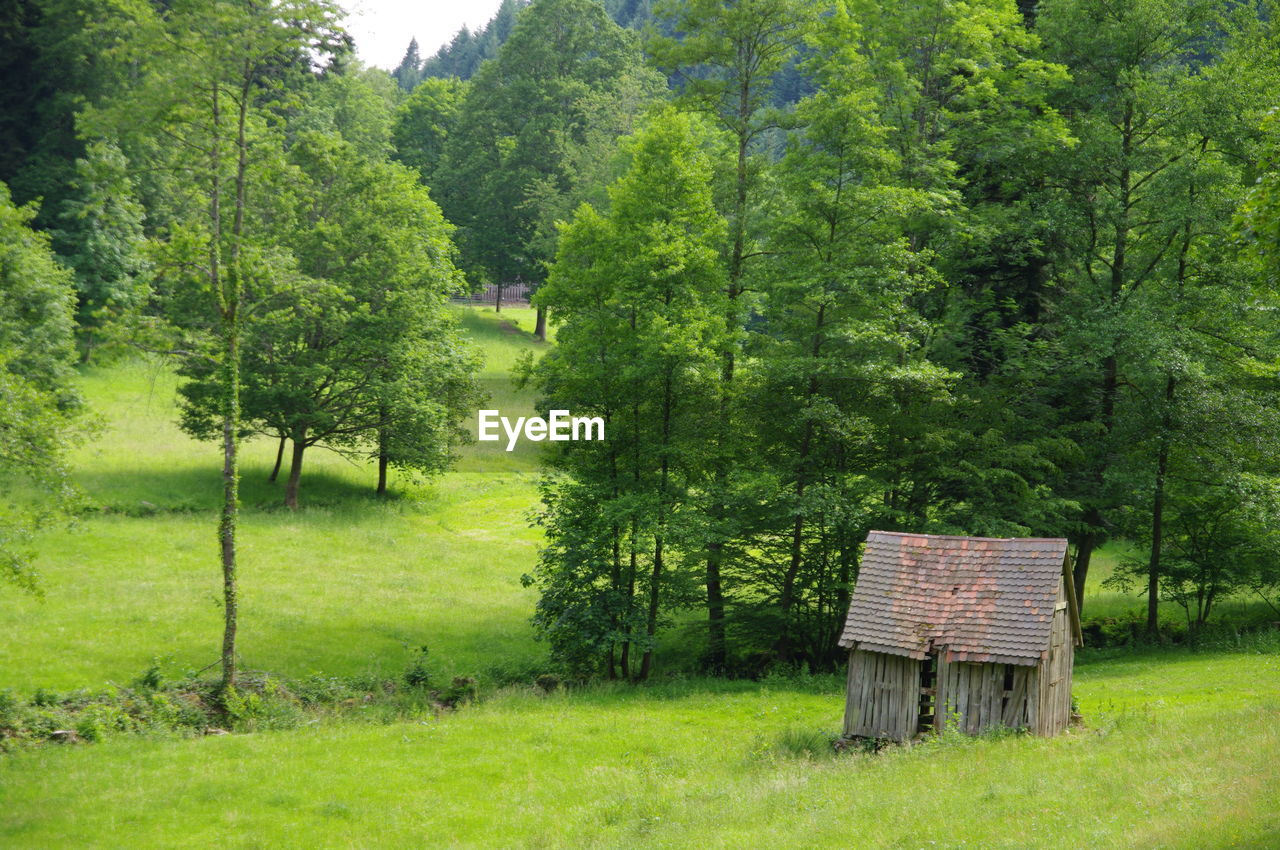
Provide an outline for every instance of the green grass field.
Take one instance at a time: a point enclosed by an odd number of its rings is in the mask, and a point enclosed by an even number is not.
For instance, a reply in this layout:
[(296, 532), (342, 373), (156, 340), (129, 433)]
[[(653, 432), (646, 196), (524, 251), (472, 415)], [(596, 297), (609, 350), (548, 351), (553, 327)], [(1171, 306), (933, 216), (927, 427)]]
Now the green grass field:
[(541, 847), (1273, 847), (1280, 836), (1280, 716), (1277, 657), (1175, 655), (1083, 665), (1076, 690), (1091, 725), (1051, 740), (1021, 736), (944, 741), (872, 754), (830, 756), (823, 733), (838, 729), (839, 681), (829, 677), (798, 683), (679, 682), (639, 689), (605, 687), (545, 697), (513, 689), (463, 711), (413, 724), (371, 725), (348, 723), (288, 731), (176, 741), (121, 739), (87, 748), (45, 747), (0, 759), (0, 818), (9, 846), (318, 847), (526, 846)]
[[(628, 847), (1280, 847), (1280, 667), (1275, 640), (1234, 652), (1084, 652), (1078, 659), (1074, 692), (1087, 723), (1052, 741), (1023, 736), (941, 740), (869, 754), (832, 754), (827, 740), (839, 730), (843, 682), (835, 675), (736, 683), (675, 676), (644, 687), (602, 686), (552, 693), (492, 682), (530, 680), (546, 663), (528, 622), (535, 596), (518, 581), (534, 562), (538, 540), (526, 517), (536, 503), (536, 456), (464, 453), (457, 470), (426, 483), (394, 479), (395, 499), (374, 497), (374, 469), (319, 450), (308, 456), (298, 513), (281, 509), (282, 488), (265, 482), (275, 446), (255, 440), (245, 445), (241, 633), (243, 666), (284, 676), (398, 674), (416, 646), (427, 645), (433, 675), (476, 674), (484, 699), (457, 711), (392, 722), (350, 714), (288, 730), (198, 738), (119, 736), (94, 745), (25, 747), (0, 757), (0, 847), (411, 847), (433, 846)], [(174, 378), (160, 363), (135, 362), (85, 370), (83, 386), (104, 427), (76, 458), (79, 479), (98, 510), (39, 540), (42, 600), (0, 587), (0, 685), (26, 697), (40, 687), (63, 691), (128, 683), (156, 660), (172, 676), (216, 662), (221, 604), (213, 518), (218, 496), (218, 448), (186, 439), (174, 425)], [(486, 351), (486, 383), (503, 413), (532, 410), (532, 395), (502, 382), (523, 351), (548, 349), (532, 339), (533, 311), (468, 309), (461, 320)], [(1086, 610), (1113, 617), (1145, 608), (1145, 600), (1100, 587), (1123, 549), (1104, 551), (1091, 577)], [(669, 636), (667, 658), (688, 651), (685, 631)]]

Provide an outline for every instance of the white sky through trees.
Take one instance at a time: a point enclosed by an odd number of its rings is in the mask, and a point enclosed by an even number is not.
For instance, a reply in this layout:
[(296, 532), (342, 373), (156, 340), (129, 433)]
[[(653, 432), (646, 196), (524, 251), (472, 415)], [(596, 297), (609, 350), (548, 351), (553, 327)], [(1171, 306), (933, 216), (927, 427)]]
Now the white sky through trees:
[(342, 4), (348, 12), (346, 26), (354, 38), (359, 57), (366, 64), (391, 70), (400, 62), (411, 38), (417, 39), (421, 56), (425, 59), (451, 40), (454, 35), (464, 24), (473, 30), (487, 23), (499, 7), (501, 0), (346, 0)]

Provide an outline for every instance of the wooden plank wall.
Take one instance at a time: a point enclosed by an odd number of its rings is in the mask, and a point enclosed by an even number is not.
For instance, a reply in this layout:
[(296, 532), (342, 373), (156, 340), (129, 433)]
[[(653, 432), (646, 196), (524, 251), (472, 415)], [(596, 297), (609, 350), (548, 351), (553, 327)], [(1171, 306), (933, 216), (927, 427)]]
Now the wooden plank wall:
[(1031, 716), (1033, 720), (1032, 728), (1040, 735), (1053, 736), (1065, 730), (1070, 723), (1072, 675), (1074, 655), (1074, 642), (1069, 620), (1068, 601), (1064, 587), (1061, 581), (1052, 625), (1048, 657), (1041, 663), (1037, 690), (1036, 711)]
[(854, 650), (850, 653), (844, 731), (844, 735), (897, 740), (906, 740), (915, 734), (918, 721), (920, 694), (920, 662), (909, 658), (881, 653)]
[[(989, 663), (947, 662), (942, 652), (939, 657), (937, 729), (946, 729), (953, 723), (961, 732), (976, 734), (998, 727), (1021, 728), (1029, 725), (1028, 703), (1035, 686), (1036, 669), (1028, 666)], [(1012, 672), (1011, 687), (1006, 687), (1008, 674)]]
[[(935, 682), (935, 724), (939, 730), (954, 724), (964, 733), (977, 734), (997, 727), (1028, 728), (1040, 735), (1053, 736), (1066, 729), (1070, 722), (1072, 672), (1074, 649), (1065, 593), (1061, 588), (1054, 616), (1048, 656), (1039, 666), (947, 662), (945, 650), (938, 654)], [(849, 656), (844, 735), (905, 740), (917, 732), (921, 691), (921, 662), (899, 656), (855, 650)]]

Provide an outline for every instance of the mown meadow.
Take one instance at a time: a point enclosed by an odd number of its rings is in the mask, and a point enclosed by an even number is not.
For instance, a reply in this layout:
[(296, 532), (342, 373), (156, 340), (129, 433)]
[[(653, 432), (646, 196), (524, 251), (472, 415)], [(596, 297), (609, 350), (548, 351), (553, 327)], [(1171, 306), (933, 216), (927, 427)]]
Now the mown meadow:
[[(453, 710), (304, 712), (280, 727), (201, 737), (161, 732), (107, 734), (98, 743), (23, 745), (0, 757), (0, 847), (721, 846), (1016, 847), (1268, 847), (1280, 840), (1280, 644), (1265, 633), (1202, 648), (1086, 649), (1078, 658), (1074, 693), (1085, 723), (1053, 741), (1012, 734), (975, 740), (945, 738), (876, 752), (832, 752), (842, 709), (841, 676), (796, 674), (753, 681), (710, 680), (687, 674), (695, 628), (675, 625), (664, 638), (662, 674), (646, 685), (534, 686), (548, 661), (529, 624), (535, 594), (521, 584), (540, 542), (527, 517), (537, 503), (536, 459), (466, 453), (455, 470), (429, 482), (395, 480), (393, 499), (374, 497), (372, 469), (323, 451), (309, 459), (297, 513), (279, 508), (279, 488), (266, 483), (274, 447), (257, 440), (246, 445), (243, 533), (242, 665), (287, 681), (319, 676), (398, 678), (423, 644), (433, 682), (464, 674), (477, 680), (478, 698)], [(79, 478), (93, 506), (71, 529), (50, 529), (39, 542), (42, 598), (8, 592), (0, 609), (0, 687), (18, 695), (127, 687), (151, 666), (173, 679), (216, 662), (219, 621), (214, 535), (218, 466), (215, 447), (185, 438), (174, 425), (174, 376), (160, 363), (137, 360), (83, 370), (83, 389), (103, 422), (76, 458)], [(501, 387), (523, 351), (547, 348), (531, 338), (530, 311), (471, 308), (461, 321), (485, 350), (488, 384)], [(1087, 606), (1110, 618), (1141, 609), (1144, 600), (1101, 587), (1105, 569), (1092, 576)], [(506, 410), (532, 401), (514, 386), (494, 405)]]

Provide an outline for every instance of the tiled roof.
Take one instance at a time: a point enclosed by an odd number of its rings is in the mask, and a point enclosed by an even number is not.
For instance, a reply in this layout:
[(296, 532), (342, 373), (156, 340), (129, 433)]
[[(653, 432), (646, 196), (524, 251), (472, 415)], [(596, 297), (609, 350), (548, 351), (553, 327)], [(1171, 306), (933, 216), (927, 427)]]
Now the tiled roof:
[(922, 659), (930, 651), (946, 647), (952, 660), (1025, 664), (1036, 664), (1048, 648), (1056, 598), (1068, 542), (1063, 539), (1029, 538), (977, 538), (871, 531), (868, 537), (840, 645)]

